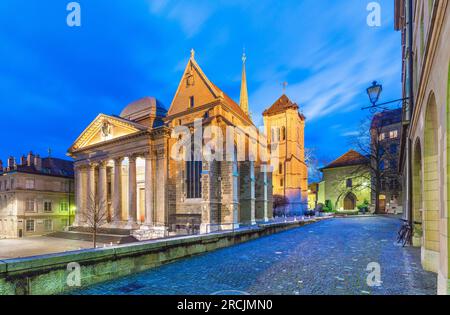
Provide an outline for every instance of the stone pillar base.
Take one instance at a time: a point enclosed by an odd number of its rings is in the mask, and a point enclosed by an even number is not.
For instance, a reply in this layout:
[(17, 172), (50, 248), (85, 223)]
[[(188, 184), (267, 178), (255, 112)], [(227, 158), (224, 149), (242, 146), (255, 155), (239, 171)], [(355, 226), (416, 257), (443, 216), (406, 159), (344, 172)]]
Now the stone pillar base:
[(421, 247), (422, 243), (422, 237), (418, 236), (413, 236), (412, 239), (412, 243), (413, 247)]
[(424, 270), (433, 272), (437, 273), (439, 268), (438, 269), (439, 263), (439, 252), (432, 251), (424, 248), (423, 246), (421, 249), (421, 260), (422, 266)]
[(135, 229), (139, 229), (140, 227), (140, 225), (136, 222), (127, 222), (124, 227), (124, 228), (133, 230)]
[(438, 278), (437, 293), (439, 295), (450, 295), (450, 279), (449, 279), (441, 273), (441, 270), (438, 274)]
[(201, 223), (200, 228), (200, 234), (205, 234), (219, 231), (220, 229), (221, 231), (221, 227), (217, 225), (213, 225), (204, 223)]
[(132, 232), (132, 236), (139, 240), (140, 241), (147, 240), (164, 238), (169, 236), (169, 231), (168, 227), (162, 226), (147, 226), (143, 225), (138, 229), (137, 229)]

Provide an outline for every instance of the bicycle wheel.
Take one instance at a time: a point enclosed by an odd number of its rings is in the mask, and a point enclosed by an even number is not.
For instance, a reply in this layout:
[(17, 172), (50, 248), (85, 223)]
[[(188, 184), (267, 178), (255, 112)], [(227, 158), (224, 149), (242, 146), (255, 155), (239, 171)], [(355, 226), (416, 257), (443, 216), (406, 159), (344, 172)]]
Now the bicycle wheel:
[(408, 245), (411, 233), (411, 230), (408, 228), (406, 231), (403, 241), (403, 247), (407, 246), (406, 245), (407, 243)]

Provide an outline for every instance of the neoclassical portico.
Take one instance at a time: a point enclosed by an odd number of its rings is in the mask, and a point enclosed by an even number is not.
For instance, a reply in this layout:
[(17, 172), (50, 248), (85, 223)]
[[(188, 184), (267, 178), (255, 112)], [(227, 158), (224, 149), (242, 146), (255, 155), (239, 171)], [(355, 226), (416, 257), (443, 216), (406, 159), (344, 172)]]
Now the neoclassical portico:
[(191, 131), (191, 137), (195, 136), (194, 122), (200, 119), (203, 127), (214, 126), (224, 131), (228, 126), (243, 127), (254, 126), (248, 114), (248, 107), (244, 106), (245, 111), (209, 81), (196, 62), (192, 54), (169, 110), (165, 110), (155, 98), (147, 97), (130, 104), (117, 116), (100, 114), (84, 131), (69, 150), (69, 155), (75, 159), (77, 212), (75, 226), (89, 227), (88, 215), (93, 203), (97, 202), (107, 214), (104, 226), (109, 231), (124, 229), (132, 231), (132, 235), (139, 239), (148, 239), (186, 233), (208, 233), (213, 231), (238, 229), (243, 225), (252, 225), (270, 220), (272, 216), (272, 177), (266, 166), (259, 160), (238, 161), (218, 160), (209, 161), (202, 156), (194, 161), (178, 160), (172, 156), (173, 149), (179, 139), (174, 135), (176, 128), (182, 126)]
[[(77, 204), (81, 205), (80, 209), (84, 209), (88, 212), (90, 207), (89, 203), (94, 201), (92, 196), (97, 196), (99, 203), (107, 214), (107, 225), (111, 227), (122, 228), (136, 228), (140, 225), (145, 225), (151, 227), (163, 222), (155, 222), (154, 206), (155, 202), (153, 198), (155, 189), (159, 189), (155, 186), (153, 174), (155, 159), (149, 151), (142, 153), (133, 153), (126, 156), (103, 160), (94, 158), (76, 164), (77, 198)], [(76, 218), (76, 225), (86, 224), (86, 213), (79, 212)], [(164, 182), (159, 181), (158, 184), (164, 186)]]

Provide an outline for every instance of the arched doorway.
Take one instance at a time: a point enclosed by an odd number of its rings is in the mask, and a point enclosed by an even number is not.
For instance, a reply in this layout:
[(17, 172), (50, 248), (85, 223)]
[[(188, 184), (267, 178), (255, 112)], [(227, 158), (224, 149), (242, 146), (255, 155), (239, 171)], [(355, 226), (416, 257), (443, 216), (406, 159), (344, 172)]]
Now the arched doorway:
[(421, 239), (423, 234), (421, 222), (422, 223), (423, 197), (423, 185), (422, 162), (422, 150), (421, 146), (420, 139), (417, 139), (415, 143), (414, 148), (412, 168), (412, 178), (413, 184), (412, 188), (413, 192), (413, 206), (412, 219), (414, 223), (413, 228), (414, 228), (413, 243), (414, 246), (421, 246)]
[(354, 210), (356, 207), (356, 196), (352, 193), (351, 192), (347, 194), (344, 199), (344, 210)]
[(424, 211), (423, 216), (424, 220), (423, 224), (424, 242), (423, 265), (426, 270), (437, 272), (437, 268), (439, 260), (439, 219), (440, 215), (439, 204), (439, 185), (438, 162), (438, 130), (437, 107), (434, 94), (432, 92), (427, 105), (425, 117), (424, 148), (423, 156), (424, 172), (423, 171), (424, 181)]

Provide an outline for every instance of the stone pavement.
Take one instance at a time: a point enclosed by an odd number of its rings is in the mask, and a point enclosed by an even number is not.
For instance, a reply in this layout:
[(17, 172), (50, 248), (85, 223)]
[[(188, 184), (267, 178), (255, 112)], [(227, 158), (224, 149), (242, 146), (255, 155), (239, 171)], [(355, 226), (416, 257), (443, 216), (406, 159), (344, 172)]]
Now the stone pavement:
[[(91, 242), (63, 239), (41, 236), (37, 236), (35, 237), (29, 237), (17, 239), (0, 239), (0, 260), (23, 257), (25, 257), (70, 251), (94, 247)], [(103, 244), (99, 244), (96, 246), (103, 246)]]
[[(75, 292), (75, 294), (205, 294), (243, 292), (254, 294), (352, 294), (360, 295), (369, 294), (436, 294), (436, 275), (423, 271), (420, 265), (420, 250), (416, 248), (403, 248), (395, 243), (396, 235), (401, 223), (398, 219), (385, 217), (352, 217), (327, 220), (213, 252), (189, 258), (135, 275), (97, 285)], [(377, 287), (368, 286), (366, 280), (369, 273), (366, 269), (369, 263), (379, 263), (381, 267), (381, 285)]]

